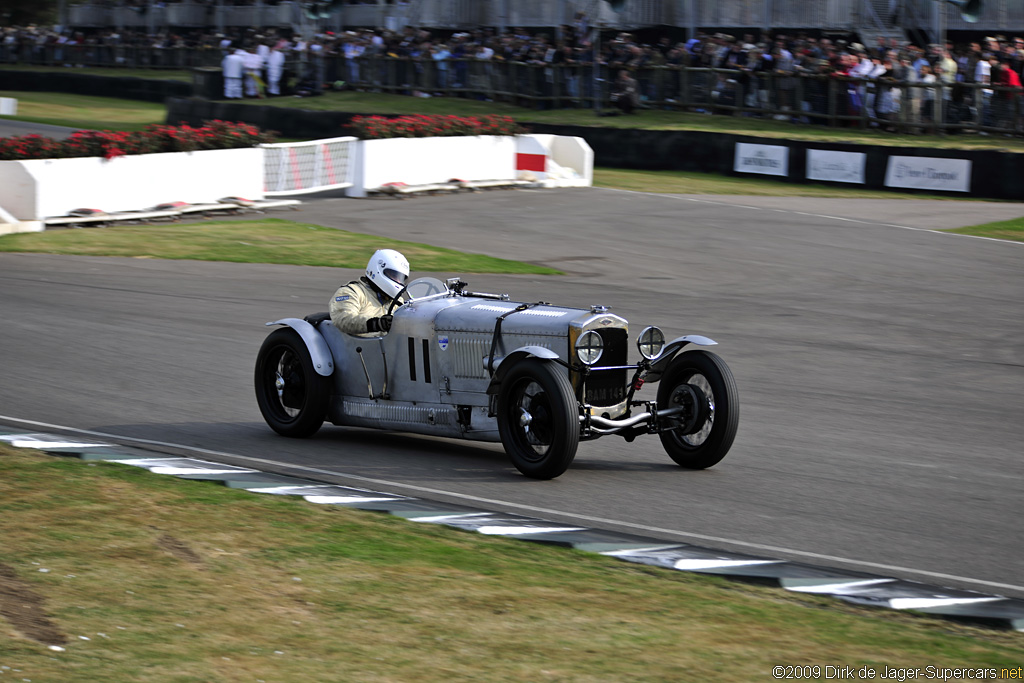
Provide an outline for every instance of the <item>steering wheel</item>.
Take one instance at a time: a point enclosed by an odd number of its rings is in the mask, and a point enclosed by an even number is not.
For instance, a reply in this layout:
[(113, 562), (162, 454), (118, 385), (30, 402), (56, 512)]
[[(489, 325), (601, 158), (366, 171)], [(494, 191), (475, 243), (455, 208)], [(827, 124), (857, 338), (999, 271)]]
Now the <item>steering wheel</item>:
[(399, 300), (403, 294), (409, 296), (409, 299), (404, 303), (430, 296), (442, 294), (448, 291), (446, 285), (440, 281), (430, 277), (421, 277), (414, 280), (408, 281), (393, 300), (386, 314), (391, 315), (396, 306), (400, 305)]
[(400, 299), (407, 291), (408, 287), (408, 283), (402, 287), (402, 288), (399, 292), (394, 298), (389, 306), (387, 313), (390, 316), (393, 312)]

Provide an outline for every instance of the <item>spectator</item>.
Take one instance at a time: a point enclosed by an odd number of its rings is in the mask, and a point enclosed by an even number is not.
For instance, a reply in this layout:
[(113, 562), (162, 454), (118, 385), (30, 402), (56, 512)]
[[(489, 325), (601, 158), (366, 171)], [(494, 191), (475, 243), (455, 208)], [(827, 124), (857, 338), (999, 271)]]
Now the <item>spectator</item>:
[(612, 104), (624, 114), (633, 114), (638, 104), (637, 97), (637, 83), (627, 69), (621, 69), (618, 73), (618, 77), (615, 82), (611, 95)]
[(222, 66), (224, 81), (224, 97), (227, 99), (243, 99), (243, 78), (245, 73), (246, 55), (245, 51), (241, 49), (237, 49), (223, 59)]
[(270, 51), (267, 58), (267, 81), (268, 85), (267, 90), (269, 96), (278, 96), (281, 94), (280, 89), (281, 80), (284, 72), (285, 56), (282, 43), (278, 43), (270, 47)]
[(255, 98), (262, 97), (263, 81), (262, 82), (261, 72), (263, 68), (263, 60), (256, 51), (255, 47), (251, 46), (247, 49), (243, 50), (243, 54), (245, 71), (245, 96)]

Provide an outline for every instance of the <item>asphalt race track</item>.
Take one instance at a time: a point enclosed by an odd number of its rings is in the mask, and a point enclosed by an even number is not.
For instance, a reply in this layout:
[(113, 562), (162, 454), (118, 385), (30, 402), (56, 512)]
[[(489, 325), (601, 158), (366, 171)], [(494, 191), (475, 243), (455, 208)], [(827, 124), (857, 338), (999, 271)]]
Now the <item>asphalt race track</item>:
[(632, 321), (634, 335), (645, 324), (662, 324), (667, 334), (698, 333), (713, 337), (737, 378), (742, 404), (739, 435), (728, 458), (711, 470), (695, 472), (675, 467), (653, 436), (628, 444), (615, 436), (582, 445), (572, 468), (556, 481), (537, 482), (518, 475), (499, 446), (327, 426), (308, 441), (284, 440), (265, 427), (252, 394), (252, 366), (269, 320), (325, 310), (331, 292), (358, 272), (284, 266), (0, 254), (0, 350), (3, 360), (0, 424), (44, 430), (23, 420), (255, 457), (337, 472), (327, 480), (579, 524), (1024, 598), (1022, 391), (1024, 387), (1024, 245), (926, 231), (1024, 215), (1024, 205), (971, 202), (692, 198), (588, 189), (502, 192), (399, 200), (318, 199), (283, 217), (552, 265), (569, 273), (563, 277), (467, 275), (472, 289), (579, 306), (602, 303)]

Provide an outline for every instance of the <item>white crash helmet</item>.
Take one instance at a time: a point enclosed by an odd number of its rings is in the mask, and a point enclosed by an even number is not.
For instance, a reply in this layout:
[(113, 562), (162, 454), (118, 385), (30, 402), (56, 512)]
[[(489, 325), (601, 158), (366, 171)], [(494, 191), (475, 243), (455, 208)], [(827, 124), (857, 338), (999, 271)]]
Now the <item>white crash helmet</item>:
[(382, 249), (375, 252), (369, 261), (366, 270), (366, 277), (387, 296), (393, 299), (397, 297), (406, 283), (410, 272), (409, 264), (406, 258), (398, 251), (391, 249)]

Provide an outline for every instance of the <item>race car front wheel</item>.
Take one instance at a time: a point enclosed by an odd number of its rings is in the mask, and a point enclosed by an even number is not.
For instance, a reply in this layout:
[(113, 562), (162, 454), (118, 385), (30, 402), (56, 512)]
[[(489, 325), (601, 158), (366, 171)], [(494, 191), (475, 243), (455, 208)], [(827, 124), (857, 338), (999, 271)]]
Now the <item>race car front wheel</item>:
[(739, 404), (738, 391), (734, 377), (725, 362), (714, 353), (700, 350), (681, 353), (673, 359), (660, 381), (656, 402), (660, 410), (682, 407), (686, 410), (679, 419), (679, 426), (659, 434), (663, 446), (670, 457), (681, 466), (692, 469), (703, 469), (713, 466), (725, 457), (732, 445), (738, 428)]
[(257, 402), (264, 419), (272, 429), (282, 435), (292, 437), (308, 437), (320, 429), (326, 416), (329, 396), (329, 379), (320, 375), (315, 371), (311, 357), (299, 334), (291, 328), (282, 328), (271, 333), (261, 346), (256, 363), (254, 379)]
[(501, 441), (513, 464), (525, 476), (538, 479), (550, 479), (559, 476), (568, 468), (575, 456), (579, 439), (579, 423), (577, 403), (572, 387), (565, 373), (556, 365), (536, 359), (526, 359), (516, 364), (502, 382), (498, 400), (498, 424)]

